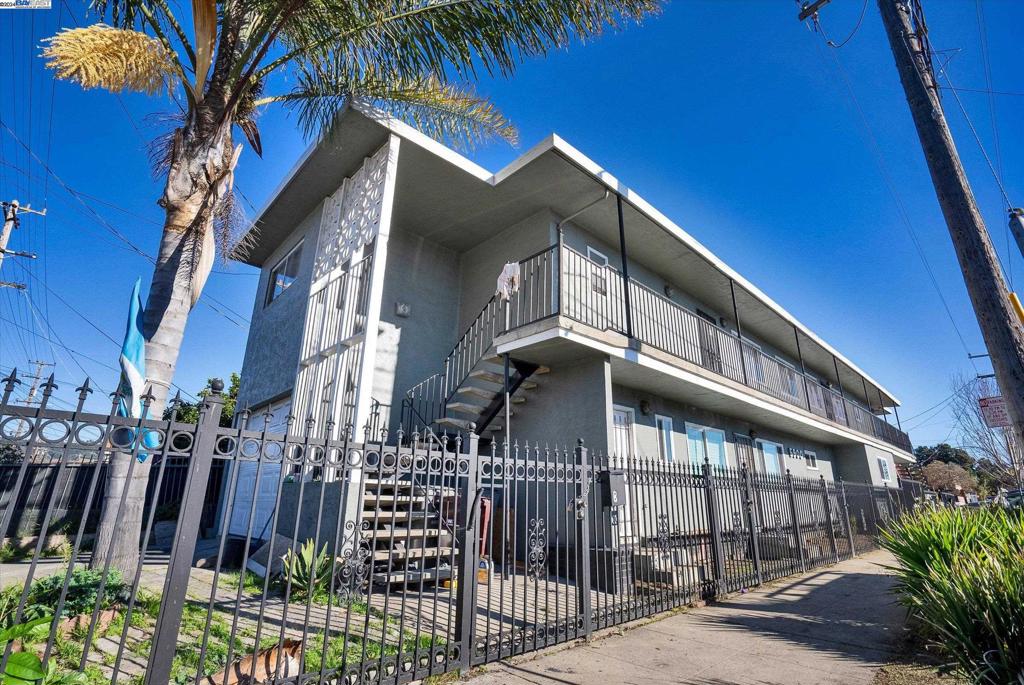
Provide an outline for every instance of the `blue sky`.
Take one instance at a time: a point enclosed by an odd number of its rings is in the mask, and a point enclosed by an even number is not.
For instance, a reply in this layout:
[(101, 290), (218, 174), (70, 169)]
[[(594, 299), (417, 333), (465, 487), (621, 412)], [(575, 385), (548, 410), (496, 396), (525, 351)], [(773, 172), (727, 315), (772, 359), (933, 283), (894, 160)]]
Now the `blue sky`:
[[(903, 399), (901, 415), (916, 445), (948, 438), (952, 424), (944, 407), (912, 419), (949, 396), (951, 375), (991, 371), (986, 359), (970, 362), (966, 353), (984, 350), (873, 2), (869, 0), (862, 27), (845, 47), (836, 51), (796, 20), (796, 4), (787, 0), (675, 2), (639, 26), (524, 64), (513, 79), (481, 79), (476, 86), (521, 128), (520, 150), (497, 142), (470, 154), (479, 163), (495, 171), (553, 130), (623, 180)], [(84, 91), (52, 80), (41, 66), (39, 40), (84, 15), (84, 5), (70, 1), (47, 11), (0, 12), (0, 116), (13, 133), (0, 126), (0, 196), (47, 207), (48, 217), (26, 216), (9, 247), (40, 253), (36, 262), (7, 258), (0, 280), (28, 282), (30, 299), (8, 288), (0, 292), (0, 372), (36, 359), (54, 362), (63, 401), (86, 372), (108, 393), (116, 383), (117, 344), (122, 338), (127, 300), (135, 277), (148, 283), (150, 264), (114, 234), (123, 235), (148, 254), (156, 252), (162, 215), (155, 203), (161, 191), (147, 161), (146, 142), (161, 130), (157, 115), (170, 105), (162, 99)], [(207, 378), (240, 369), (257, 278), (254, 268), (220, 263), (190, 321), (175, 381), (195, 393)], [(949, 59), (948, 72), (958, 88), (987, 88), (976, 3), (971, 0), (934, 0), (925, 3), (933, 46)], [(995, 157), (994, 118), (1003, 175), (1012, 199), (1023, 205), (1024, 96), (993, 95), (963, 91), (962, 99), (988, 151)], [(265, 159), (244, 150), (237, 175), (238, 186), (251, 206), (260, 207), (306, 146), (292, 116), (271, 110), (261, 120)], [(967, 170), (1007, 271), (1024, 283), (1024, 261), (1007, 243), (1002, 199), (963, 117), (947, 92), (945, 104)], [(1008, 0), (982, 0), (993, 90), (1024, 94), (1018, 27), (1024, 23), (1024, 5)], [(838, 42), (856, 25), (862, 0), (835, 0), (823, 13), (824, 29)], [(934, 285), (910, 236), (912, 230), (935, 277)]]

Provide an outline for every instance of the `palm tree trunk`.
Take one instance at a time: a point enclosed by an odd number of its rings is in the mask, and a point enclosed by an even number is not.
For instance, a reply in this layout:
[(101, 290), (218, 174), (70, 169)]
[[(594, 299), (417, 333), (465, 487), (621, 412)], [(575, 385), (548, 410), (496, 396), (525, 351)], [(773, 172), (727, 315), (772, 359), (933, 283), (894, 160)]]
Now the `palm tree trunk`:
[[(164, 194), (160, 201), (165, 210), (165, 223), (144, 315), (144, 325), (147, 386), (153, 397), (148, 414), (150, 418), (161, 419), (166, 404), (189, 314), (200, 293), (211, 268), (214, 248), (213, 227), (219, 184), (230, 183), (231, 165), (230, 123), (218, 133), (203, 135), (202, 126), (191, 123), (176, 131)], [(146, 515), (145, 498), (153, 457), (132, 466), (131, 453), (114, 452), (107, 470), (106, 485), (92, 563), (93, 567), (103, 567), (109, 554), (112, 566), (130, 579), (139, 564), (142, 528)]]

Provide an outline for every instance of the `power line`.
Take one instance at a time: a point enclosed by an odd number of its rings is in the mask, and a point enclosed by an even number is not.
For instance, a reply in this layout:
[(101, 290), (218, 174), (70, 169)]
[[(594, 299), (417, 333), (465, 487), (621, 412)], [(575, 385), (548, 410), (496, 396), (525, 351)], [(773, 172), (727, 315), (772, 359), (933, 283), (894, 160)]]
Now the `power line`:
[[(967, 124), (998, 187), (1008, 209), (1012, 209), (1013, 205), (1003, 184), (1000, 175), (988, 154), (982, 141), (962, 101), (957, 93), (956, 89), (951, 87), (950, 90)], [(945, 69), (940, 69), (940, 73), (952, 87), (952, 83), (948, 73)]]
[[(90, 206), (46, 164), (21, 140), (13, 130), (1, 121), (0, 126), (7, 130), (10, 134), (44, 169), (50, 175), (89, 212), (93, 219), (128, 247), (133, 252), (147, 260), (156, 266), (157, 260), (148, 253), (138, 246), (100, 215)], [(204, 304), (238, 327), (244, 330), (251, 321), (211, 295), (206, 295), (209, 301)], [(232, 313), (233, 318), (217, 307)], [(245, 325), (241, 324), (236, 319), (241, 320)]]
[(939, 86), (944, 90), (954, 90), (960, 92), (967, 92), (1005, 96), (1024, 97), (1024, 92), (1005, 91), (988, 89), (968, 88), (959, 87)]
[[(976, 372), (978, 367), (970, 356), (971, 352), (962, 333), (953, 316), (952, 312), (929, 262), (909, 216), (886, 165), (884, 156), (864, 111), (857, 98), (847, 74), (835, 51), (828, 51), (833, 63), (836, 67), (847, 92), (857, 111), (861, 124), (869, 139), (869, 146), (887, 189), (895, 204), (901, 221), (909, 235), (917, 253), (939, 298), (956, 335)], [(820, 45), (815, 41), (820, 55), (821, 50)]]

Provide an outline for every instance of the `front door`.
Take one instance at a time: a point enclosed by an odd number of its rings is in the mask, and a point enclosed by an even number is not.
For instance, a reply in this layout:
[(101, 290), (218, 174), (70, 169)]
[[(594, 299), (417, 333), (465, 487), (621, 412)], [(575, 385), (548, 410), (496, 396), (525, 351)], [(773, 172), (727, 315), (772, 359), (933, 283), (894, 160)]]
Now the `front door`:
[(620, 408), (613, 409), (613, 428), (614, 454), (621, 458), (628, 458), (634, 456), (634, 415), (632, 409)]
[[(613, 454), (623, 463), (635, 456), (635, 415), (632, 409), (616, 406), (613, 410)], [(633, 529), (631, 509), (632, 504), (627, 477), (627, 484), (624, 503), (613, 512), (612, 525), (618, 527), (617, 539), (622, 544), (626, 544), (632, 541)], [(627, 463), (626, 468), (627, 475), (631, 471), (631, 467)]]

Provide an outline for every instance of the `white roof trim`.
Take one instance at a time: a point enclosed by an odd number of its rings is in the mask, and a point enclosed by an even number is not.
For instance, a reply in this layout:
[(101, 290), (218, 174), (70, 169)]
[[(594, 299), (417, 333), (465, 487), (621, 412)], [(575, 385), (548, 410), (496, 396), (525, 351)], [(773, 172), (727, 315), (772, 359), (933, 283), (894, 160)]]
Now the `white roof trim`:
[[(466, 157), (402, 121), (366, 106), (351, 105), (352, 109), (375, 121), (393, 133), (427, 150), (476, 178), (495, 187), (537, 158), (550, 151), (556, 151), (631, 204), (655, 223), (689, 247), (812, 340), (885, 393), (898, 405), (903, 405), (897, 397), (858, 366), (824, 340), (756, 286), (730, 267), (700, 242), (598, 164), (556, 134), (549, 135), (496, 173), (492, 173)], [(271, 195), (257, 216), (257, 223), (322, 142), (321, 138), (311, 144)]]

